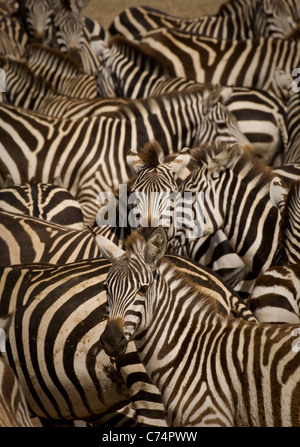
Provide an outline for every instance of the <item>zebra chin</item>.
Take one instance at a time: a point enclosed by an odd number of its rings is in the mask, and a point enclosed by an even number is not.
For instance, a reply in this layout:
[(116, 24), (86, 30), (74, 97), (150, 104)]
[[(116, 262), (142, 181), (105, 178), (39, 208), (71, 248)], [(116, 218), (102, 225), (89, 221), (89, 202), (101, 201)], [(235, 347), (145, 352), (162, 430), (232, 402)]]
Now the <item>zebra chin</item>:
[(100, 342), (103, 347), (106, 354), (111, 357), (116, 358), (120, 356), (125, 353), (127, 347), (128, 341), (125, 337), (123, 330), (123, 323), (120, 317), (116, 319), (108, 319), (105, 330), (103, 332), (100, 338)]

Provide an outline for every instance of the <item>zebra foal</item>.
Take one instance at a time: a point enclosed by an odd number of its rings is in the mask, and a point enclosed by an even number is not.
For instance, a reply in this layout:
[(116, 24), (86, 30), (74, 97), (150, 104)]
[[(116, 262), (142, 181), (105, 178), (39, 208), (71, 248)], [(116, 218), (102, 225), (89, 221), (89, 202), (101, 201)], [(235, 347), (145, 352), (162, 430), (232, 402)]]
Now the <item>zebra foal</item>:
[(100, 339), (108, 355), (116, 357), (125, 352), (128, 340), (134, 340), (142, 362), (153, 381), (161, 392), (169, 426), (300, 426), (300, 359), (299, 338), (300, 325), (272, 325), (251, 323), (241, 320), (231, 321), (218, 316), (209, 288), (204, 288), (200, 291), (184, 278), (164, 256), (167, 240), (164, 230), (159, 228), (153, 232), (147, 242), (137, 234), (127, 241), (125, 252), (119, 249), (110, 249), (112, 265), (106, 281), (109, 316), (105, 330)]

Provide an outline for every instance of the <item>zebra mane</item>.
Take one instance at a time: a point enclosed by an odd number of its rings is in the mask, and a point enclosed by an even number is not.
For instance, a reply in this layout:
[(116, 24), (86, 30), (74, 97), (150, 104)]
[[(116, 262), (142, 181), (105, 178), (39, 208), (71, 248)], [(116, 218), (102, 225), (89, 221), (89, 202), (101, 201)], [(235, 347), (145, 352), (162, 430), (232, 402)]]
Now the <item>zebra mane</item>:
[(146, 241), (143, 236), (139, 234), (136, 230), (133, 230), (129, 236), (125, 239), (124, 244), (124, 248), (127, 256), (130, 257), (131, 255), (141, 253), (145, 247)]
[[(242, 175), (247, 178), (247, 183), (256, 180), (256, 188), (268, 187), (274, 175), (271, 168), (265, 165), (262, 160), (251, 155), (241, 149), (237, 160), (231, 168), (231, 171), (238, 175)], [(208, 165), (217, 155), (229, 148), (233, 144), (225, 142), (205, 143), (198, 147), (191, 149), (191, 157), (193, 169), (196, 170), (204, 165)]]
[(291, 208), (295, 213), (295, 207), (292, 203), (298, 203), (298, 211), (300, 208), (300, 179), (292, 182), (289, 188), (286, 196), (285, 201), (284, 207), (282, 211), (282, 216), (280, 224), (279, 239), (279, 252), (283, 259), (283, 262), (287, 261), (287, 255), (285, 251), (286, 243), (286, 233), (289, 228), (291, 228)]
[[(180, 290), (184, 292), (184, 300), (190, 300), (192, 309), (196, 306), (201, 312), (204, 311), (207, 317), (225, 317), (224, 310), (212, 293), (210, 293), (208, 289), (205, 289), (192, 280), (182, 272), (182, 269), (178, 268), (174, 262), (166, 256), (163, 256), (158, 262), (157, 266), (162, 266), (161, 273), (168, 281), (168, 274), (172, 274), (172, 283), (176, 284), (180, 284)], [(129, 258), (133, 255), (140, 255), (144, 250), (146, 243), (146, 239), (135, 230), (124, 240), (124, 246), (127, 258)], [(122, 267), (124, 267), (123, 273), (126, 274), (125, 270), (128, 266), (126, 258), (122, 263)]]
[(139, 155), (141, 160), (147, 168), (156, 168), (161, 162), (161, 155), (163, 152), (163, 150), (161, 146), (157, 141), (152, 141), (154, 142), (149, 142), (145, 144), (141, 150), (139, 151)]

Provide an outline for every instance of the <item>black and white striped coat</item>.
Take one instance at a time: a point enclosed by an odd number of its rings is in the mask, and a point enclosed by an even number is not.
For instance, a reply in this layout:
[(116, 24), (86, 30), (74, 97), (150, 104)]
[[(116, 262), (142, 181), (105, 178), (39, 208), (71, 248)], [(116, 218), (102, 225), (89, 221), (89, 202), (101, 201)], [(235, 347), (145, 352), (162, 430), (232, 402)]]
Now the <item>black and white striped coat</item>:
[(185, 32), (228, 40), (235, 40), (262, 37), (267, 37), (284, 38), (291, 34), (299, 18), (299, 9), (296, 0), (252, 0), (246, 2), (242, 0), (231, 0), (223, 3), (216, 14), (198, 17), (177, 17), (170, 14), (165, 11), (159, 10), (150, 6), (133, 6), (126, 9), (116, 16), (110, 25), (109, 32), (112, 36), (117, 34), (125, 36), (128, 39), (132, 40), (154, 29), (165, 27), (171, 29), (173, 28)]
[(248, 302), (259, 321), (272, 323), (275, 322), (282, 322), (295, 323), (300, 321), (300, 253), (299, 249), (300, 233), (300, 224), (299, 220), (300, 212), (300, 185), (299, 180), (294, 182), (289, 186), (284, 185), (280, 179), (275, 177), (270, 186), (270, 196), (274, 204), (279, 210), (281, 216), (279, 237), (280, 255), (280, 260), (283, 265), (275, 266), (270, 268), (256, 279), (253, 290)]
[(239, 86), (270, 90), (281, 98), (281, 92), (275, 79), (275, 73), (277, 69), (281, 69), (289, 73), (300, 64), (299, 56), (300, 52), (300, 44), (299, 40), (264, 38), (231, 41), (190, 34), (172, 29), (162, 28), (150, 32), (140, 38), (135, 39), (136, 45), (144, 52), (159, 61), (164, 67), (166, 72), (171, 76), (179, 76), (194, 80), (201, 83), (207, 83)]
[(112, 265), (106, 281), (109, 315), (105, 331), (101, 336), (101, 341), (107, 354), (117, 358), (125, 351), (129, 339), (134, 339), (138, 352), (147, 372), (161, 392), (168, 425), (185, 427), (206, 426), (254, 426), (275, 427), (300, 426), (300, 358), (299, 339), (300, 325), (274, 325), (250, 323), (241, 320), (231, 321), (219, 317), (214, 305), (213, 294), (208, 286), (197, 289), (164, 257), (167, 242), (164, 229), (156, 229), (147, 242), (140, 236), (131, 237), (124, 251), (110, 249)]
[(64, 188), (60, 184), (60, 179), (56, 178), (51, 184), (39, 183), (24, 183), (19, 185), (13, 184), (5, 186), (0, 191), (0, 211), (4, 211), (17, 214), (26, 215), (34, 217), (58, 224), (65, 225), (69, 228), (83, 230), (83, 214), (80, 206), (77, 200)]
[[(132, 149), (137, 150), (149, 141), (158, 140), (166, 154), (178, 151), (187, 146), (191, 147), (204, 140), (209, 141), (220, 138), (244, 144), (250, 144), (240, 131), (234, 117), (218, 99), (213, 91), (208, 90), (205, 98), (202, 91), (196, 91), (165, 94), (159, 97), (135, 101), (110, 114), (74, 120), (50, 118), (8, 105), (0, 105), (0, 113), (3, 124), (0, 129), (2, 137), (0, 145), (1, 175), (3, 181), (8, 173), (15, 183), (27, 182), (34, 177), (37, 182), (52, 182), (54, 178), (60, 177), (63, 185), (78, 201), (83, 211), (85, 223), (93, 225), (99, 206), (96, 199), (101, 191), (114, 191), (122, 183), (127, 183), (131, 173), (125, 162), (127, 152)], [(10, 151), (13, 143), (14, 151)]]
[(6, 358), (6, 337), (8, 337), (8, 333), (11, 317), (11, 316), (4, 318), (0, 317), (0, 427), (31, 427), (33, 426), (26, 401), (21, 387), (13, 369)]

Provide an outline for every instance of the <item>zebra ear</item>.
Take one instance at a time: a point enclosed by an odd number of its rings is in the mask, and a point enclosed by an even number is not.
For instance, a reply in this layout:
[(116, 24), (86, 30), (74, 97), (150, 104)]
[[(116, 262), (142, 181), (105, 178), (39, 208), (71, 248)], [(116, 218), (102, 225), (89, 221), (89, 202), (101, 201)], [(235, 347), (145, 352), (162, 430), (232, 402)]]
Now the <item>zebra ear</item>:
[(55, 178), (54, 177), (53, 184), (53, 185), (61, 187), (63, 187), (63, 185), (62, 180), (60, 176), (59, 176)]
[(294, 81), (292, 76), (288, 73), (282, 69), (278, 68), (276, 68), (275, 73), (275, 78), (278, 88), (279, 86), (280, 92), (287, 102), (289, 99), (291, 95), (292, 97), (293, 92), (292, 88), (294, 84), (295, 81)]
[(228, 145), (226, 149), (218, 154), (213, 158), (210, 160), (207, 166), (208, 170), (208, 173), (215, 174), (216, 174), (232, 166), (235, 161), (241, 154), (240, 148), (239, 145), (235, 144), (236, 145)]
[(165, 254), (167, 247), (167, 236), (165, 230), (161, 227), (157, 227), (151, 234), (148, 240), (144, 249), (144, 253), (145, 261), (152, 267), (154, 267), (158, 260), (162, 258)]
[(127, 163), (131, 170), (135, 175), (139, 173), (144, 166), (144, 162), (141, 159), (139, 155), (136, 151), (132, 150), (130, 150), (127, 155), (126, 158)]
[(5, 184), (4, 186), (5, 188), (11, 186), (15, 185), (15, 184), (12, 178), (8, 173), (5, 180)]
[(270, 187), (270, 197), (271, 201), (275, 207), (279, 209), (280, 212), (282, 212), (284, 208), (285, 204), (286, 197), (288, 192), (287, 188), (284, 185), (282, 181), (283, 180), (278, 177), (274, 177), (271, 182)]
[(190, 151), (187, 147), (182, 149), (178, 155), (174, 154), (173, 158), (171, 155), (171, 161), (168, 161), (167, 165), (170, 169), (171, 172), (176, 173), (179, 177), (185, 167), (189, 164), (191, 158)]
[(100, 252), (103, 256), (111, 262), (113, 262), (125, 253), (125, 251), (123, 250), (111, 241), (103, 236), (98, 234), (95, 238)]

